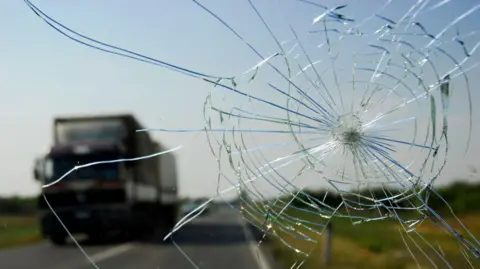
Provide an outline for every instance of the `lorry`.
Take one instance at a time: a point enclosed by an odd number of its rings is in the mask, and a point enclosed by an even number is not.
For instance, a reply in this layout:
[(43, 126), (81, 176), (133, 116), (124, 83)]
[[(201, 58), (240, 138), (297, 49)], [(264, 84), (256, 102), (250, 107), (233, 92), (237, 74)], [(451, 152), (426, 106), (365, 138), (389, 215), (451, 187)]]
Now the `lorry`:
[[(42, 235), (58, 246), (65, 244), (68, 235), (67, 230), (72, 234), (81, 233), (93, 238), (101, 237), (112, 231), (117, 231), (130, 235), (138, 235), (148, 231), (173, 228), (179, 213), (179, 205), (175, 156), (171, 153), (130, 161), (113, 161), (111, 160), (129, 159), (153, 155), (164, 150), (159, 142), (154, 141), (147, 132), (138, 132), (142, 127), (138, 120), (131, 114), (120, 114), (116, 115), (90, 115), (55, 118), (53, 122), (53, 143), (46, 155), (35, 160), (34, 171), (34, 178), (43, 184), (56, 183), (43, 188), (38, 198), (38, 205), (40, 212), (40, 225)], [(105, 161), (111, 161), (76, 169), (58, 181), (63, 176), (76, 166)]]

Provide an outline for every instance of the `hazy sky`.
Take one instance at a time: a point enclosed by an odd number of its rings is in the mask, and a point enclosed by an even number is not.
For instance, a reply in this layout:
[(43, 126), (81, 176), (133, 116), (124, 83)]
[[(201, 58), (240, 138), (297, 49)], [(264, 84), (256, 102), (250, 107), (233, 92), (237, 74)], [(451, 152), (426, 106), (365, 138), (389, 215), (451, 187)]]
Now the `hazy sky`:
[[(204, 99), (213, 86), (165, 69), (100, 52), (73, 42), (53, 30), (44, 23), (21, 1), (0, 1), (1, 42), (0, 83), (2, 94), (0, 101), (0, 123), (2, 127), (2, 139), (0, 143), (0, 169), (3, 173), (0, 183), (0, 194), (36, 194), (41, 186), (32, 179), (32, 165), (34, 157), (45, 153), (51, 142), (53, 116), (69, 114), (133, 112), (148, 128), (200, 128), (204, 126), (202, 111)], [(95, 38), (178, 65), (216, 75), (240, 74), (260, 61), (246, 46), (203, 10), (189, 0), (147, 1), (107, 0), (103, 1), (70, 1), (34, 0), (35, 4), (53, 17), (72, 28)], [(189, 145), (177, 153), (181, 194), (196, 195), (213, 195), (216, 190), (216, 164), (208, 149), (205, 136), (201, 134), (192, 141), (193, 134), (176, 134), (154, 133), (155, 137), (168, 147), (184, 144)], [(275, 45), (246, 1), (210, 1), (202, 1), (253, 43), (265, 56), (276, 52)], [(470, 150), (466, 156), (461, 155), (464, 148), (455, 149), (455, 144), (463, 145), (467, 123), (463, 111), (454, 114), (450, 125), (452, 149), (449, 162), (441, 181), (468, 174), (467, 163), (479, 167), (480, 162), (473, 157), (480, 148), (479, 127), (475, 125)], [(315, 13), (321, 14), (323, 10), (290, 0), (284, 1), (269, 0), (258, 4), (266, 19), (271, 19), (272, 30), (282, 39), (288, 36), (288, 24), (280, 24), (294, 18), (294, 22), (310, 25)], [(447, 14), (461, 14), (476, 1), (453, 1), (433, 12), (420, 16), (427, 21), (442, 18), (439, 30), (451, 21)], [(353, 6), (345, 13), (361, 18), (379, 7), (378, 1), (351, 1)], [(477, 86), (480, 81), (477, 75), (480, 69), (472, 71), (471, 81), (474, 105), (480, 101)], [(283, 6), (278, 2), (293, 3), (304, 7), (293, 11), (289, 5)], [(480, 25), (480, 17), (468, 18), (470, 25)], [(388, 13), (392, 18), (399, 17), (394, 7), (388, 7)], [(405, 0), (403, 10), (416, 1)], [(474, 123), (478, 122), (479, 112), (474, 110)], [(473, 36), (470, 45), (478, 41), (478, 36)]]

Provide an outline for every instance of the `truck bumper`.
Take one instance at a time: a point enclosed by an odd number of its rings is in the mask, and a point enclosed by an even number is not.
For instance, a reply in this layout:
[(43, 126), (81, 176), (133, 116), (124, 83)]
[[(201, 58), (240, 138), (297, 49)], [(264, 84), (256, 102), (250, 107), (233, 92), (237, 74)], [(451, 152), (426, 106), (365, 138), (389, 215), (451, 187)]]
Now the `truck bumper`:
[[(121, 230), (125, 230), (132, 226), (133, 220), (133, 216), (130, 209), (123, 207), (112, 207), (92, 208), (77, 207), (73, 208), (57, 210), (55, 212), (70, 233), (83, 233), (90, 234), (108, 231)], [(65, 229), (55, 215), (51, 211), (47, 211), (42, 214), (40, 221), (41, 225), (41, 232), (44, 237), (48, 237), (52, 235), (64, 234), (66, 233)]]

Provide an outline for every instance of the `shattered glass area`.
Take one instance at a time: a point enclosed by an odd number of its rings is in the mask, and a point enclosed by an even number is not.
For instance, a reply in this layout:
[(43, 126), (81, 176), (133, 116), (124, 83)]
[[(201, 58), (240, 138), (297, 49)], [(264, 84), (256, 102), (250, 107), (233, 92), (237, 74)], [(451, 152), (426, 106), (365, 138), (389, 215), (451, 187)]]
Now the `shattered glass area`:
[[(432, 186), (447, 162), (449, 149), (449, 119), (452, 95), (460, 96), (470, 130), (473, 125), (470, 77), (477, 71), (478, 26), (470, 25), (469, 18), (479, 15), (480, 5), (472, 3), (450, 21), (442, 19), (443, 12), (458, 1), (377, 2), (369, 16), (357, 17), (348, 4), (334, 5), (329, 1), (297, 0), (284, 3), (294, 9), (309, 9), (312, 17), (298, 19), (301, 23), (286, 23), (282, 33), (278, 33), (264, 16), (268, 9), (259, 10), (253, 0), (247, 2), (257, 18), (256, 25), (268, 30), (269, 52), (261, 51), (228, 24), (228, 20), (195, 0), (200, 12), (206, 12), (234, 34), (259, 60), (241, 74), (230, 77), (216, 76), (174, 65), (91, 39), (61, 25), (27, 1), (28, 5), (51, 26), (73, 39), (103, 51), (168, 68), (199, 79), (199, 83), (210, 83), (215, 89), (204, 102), (205, 129), (176, 130), (152, 129), (152, 131), (179, 132), (205, 132), (209, 139), (209, 146), (218, 163), (219, 197), (228, 192), (238, 191), (240, 199), (238, 209), (245, 219), (262, 231), (264, 238), (274, 237), (298, 255), (298, 263), (291, 268), (299, 268), (319, 244), (318, 239), (333, 218), (351, 219), (352, 229), (365, 222), (395, 220), (400, 228), (391, 236), (401, 236), (414, 260), (427, 259), (435, 268), (438, 261), (450, 267), (448, 259), (434, 243), (426, 240), (416, 228), (425, 221), (431, 222), (458, 242), (459, 251), (473, 268), (470, 259), (480, 259), (480, 243), (457, 218), (455, 223), (451, 223), (429, 206), (429, 198), (442, 199), (448, 209), (448, 201), (443, 200)], [(321, 200), (305, 191), (312, 182), (329, 189)], [(205, 204), (179, 222), (169, 236), (201, 212)], [(329, 203), (329, 196), (335, 194), (342, 198), (339, 204)], [(230, 188), (220, 188), (220, 182), (229, 182)], [(469, 134), (463, 145), (468, 150), (470, 139)], [(296, 245), (299, 240), (309, 243)]]

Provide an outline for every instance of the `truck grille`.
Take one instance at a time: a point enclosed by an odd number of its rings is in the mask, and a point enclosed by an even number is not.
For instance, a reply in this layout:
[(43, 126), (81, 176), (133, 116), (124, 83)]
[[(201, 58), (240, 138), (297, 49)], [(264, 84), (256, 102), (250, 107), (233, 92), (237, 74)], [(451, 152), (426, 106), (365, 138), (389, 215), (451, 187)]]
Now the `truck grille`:
[[(126, 194), (124, 189), (91, 189), (86, 191), (64, 190), (57, 192), (44, 193), (50, 205), (55, 208), (61, 207), (72, 206), (76, 206), (102, 204), (120, 203), (125, 202), (126, 198)], [(48, 208), (45, 200), (43, 196), (39, 196), (39, 208), (44, 209)]]

